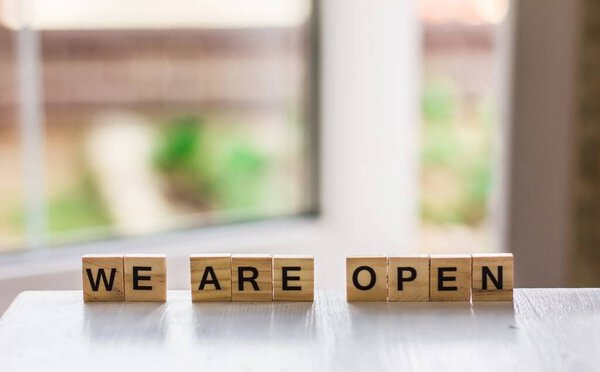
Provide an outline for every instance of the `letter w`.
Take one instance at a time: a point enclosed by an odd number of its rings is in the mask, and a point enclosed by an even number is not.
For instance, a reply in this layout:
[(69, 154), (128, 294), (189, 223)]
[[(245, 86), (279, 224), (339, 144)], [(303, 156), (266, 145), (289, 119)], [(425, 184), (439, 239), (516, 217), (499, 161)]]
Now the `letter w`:
[(87, 268), (86, 271), (91, 287), (93, 291), (98, 291), (100, 286), (100, 280), (102, 280), (107, 291), (111, 291), (113, 286), (116, 273), (116, 268), (112, 268), (110, 274), (110, 279), (107, 279), (105, 272), (103, 268), (98, 269), (98, 275), (94, 279), (91, 269)]

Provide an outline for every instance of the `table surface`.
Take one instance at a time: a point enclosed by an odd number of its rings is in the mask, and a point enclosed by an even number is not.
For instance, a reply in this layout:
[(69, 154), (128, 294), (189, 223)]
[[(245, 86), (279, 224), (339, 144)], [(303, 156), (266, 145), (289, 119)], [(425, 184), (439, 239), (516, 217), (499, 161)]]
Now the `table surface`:
[(517, 289), (514, 303), (346, 303), (344, 293), (317, 291), (315, 303), (191, 303), (188, 291), (169, 291), (167, 303), (83, 303), (81, 291), (47, 292), (24, 292), (18, 297), (0, 320), (0, 371), (38, 370), (131, 371), (303, 370), (371, 371), (376, 370), (446, 370), (501, 371), (598, 370), (600, 365), (600, 289)]

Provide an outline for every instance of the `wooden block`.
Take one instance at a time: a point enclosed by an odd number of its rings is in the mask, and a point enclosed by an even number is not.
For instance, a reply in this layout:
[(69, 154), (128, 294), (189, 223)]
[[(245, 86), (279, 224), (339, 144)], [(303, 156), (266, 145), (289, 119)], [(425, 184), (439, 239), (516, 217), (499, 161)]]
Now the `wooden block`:
[(196, 254), (190, 256), (191, 290), (192, 301), (215, 302), (231, 302), (231, 254)]
[(472, 254), (472, 301), (513, 301), (514, 276), (514, 258), (512, 254), (508, 253), (503, 253), (499, 254)]
[(142, 302), (165, 302), (167, 293), (166, 276), (166, 256), (158, 254), (133, 254), (133, 255), (124, 255), (125, 301)]
[(263, 302), (273, 301), (272, 278), (272, 256), (265, 254), (238, 254), (231, 257), (232, 301)]
[(273, 257), (273, 277), (274, 301), (306, 301), (310, 302), (314, 301), (314, 258), (311, 256), (289, 255), (278, 255)]
[(383, 256), (349, 256), (346, 260), (346, 277), (347, 301), (387, 301), (387, 257)]
[(429, 301), (430, 263), (430, 259), (428, 255), (414, 255), (412, 256), (396, 256), (388, 257), (388, 301), (416, 302)]
[(106, 302), (113, 301), (115, 302), (124, 301), (125, 297), (124, 292), (124, 282), (123, 255), (83, 255), (82, 260), (83, 296), (85, 302)]
[(430, 301), (470, 301), (471, 291), (471, 255), (449, 254), (445, 255), (430, 255)]

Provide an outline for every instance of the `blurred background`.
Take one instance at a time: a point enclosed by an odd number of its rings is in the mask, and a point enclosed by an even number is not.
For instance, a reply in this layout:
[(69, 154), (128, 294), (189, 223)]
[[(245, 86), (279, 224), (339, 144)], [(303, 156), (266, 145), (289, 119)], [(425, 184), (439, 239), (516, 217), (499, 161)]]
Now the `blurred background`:
[[(139, 234), (260, 218), (307, 213), (315, 208), (308, 192), (311, 176), (307, 154), (308, 87), (310, 83), (310, 3), (301, 0), (290, 1), (164, 2), (148, 7), (146, 1), (86, 1), (76, 5), (69, 1), (2, 1), (2, 135), (3, 163), (0, 229), (0, 249), (6, 251)], [(36, 111), (34, 120), (19, 114), (19, 104), (31, 104)], [(14, 79), (29, 63), (36, 72), (24, 71), (23, 79)], [(35, 48), (35, 55), (18, 55), (20, 48), (23, 54)], [(20, 98), (19, 89), (28, 90), (22, 93), (35, 97)], [(23, 163), (27, 173), (37, 181), (23, 177)], [(26, 142), (36, 140), (35, 149)], [(21, 98), (36, 102), (19, 102)]]
[(600, 284), (597, 222), (600, 217), (600, 171), (597, 121), (599, 81), (594, 63), (600, 46), (600, 7), (591, 1), (419, 0), (409, 4), (297, 0), (211, 0), (131, 1), (0, 0), (0, 289), (0, 312), (21, 289), (79, 289), (79, 261), (81, 253), (156, 251), (169, 254), (170, 288), (187, 288), (186, 254), (208, 251), (240, 251), (313, 253), (318, 261), (317, 287), (342, 287), (345, 253), (515, 252), (518, 286), (592, 286)]

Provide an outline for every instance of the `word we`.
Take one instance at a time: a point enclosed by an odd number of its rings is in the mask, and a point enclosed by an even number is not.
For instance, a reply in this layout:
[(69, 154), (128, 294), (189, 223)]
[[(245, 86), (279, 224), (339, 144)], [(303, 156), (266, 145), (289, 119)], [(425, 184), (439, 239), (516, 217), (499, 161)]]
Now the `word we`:
[(346, 284), (348, 301), (507, 301), (513, 301), (513, 283), (514, 259), (512, 254), (474, 254), (472, 255), (424, 255), (399, 257), (373, 256), (358, 256), (346, 257)]
[[(251, 301), (255, 302), (274, 301), (314, 301), (314, 260), (312, 256), (241, 254), (236, 255), (226, 254), (199, 254), (190, 256), (191, 289), (192, 301)], [(84, 302), (111, 301), (148, 301), (165, 302), (167, 297), (166, 274), (166, 255), (84, 255), (82, 259), (83, 289)]]

